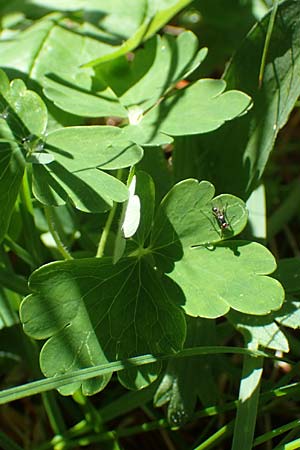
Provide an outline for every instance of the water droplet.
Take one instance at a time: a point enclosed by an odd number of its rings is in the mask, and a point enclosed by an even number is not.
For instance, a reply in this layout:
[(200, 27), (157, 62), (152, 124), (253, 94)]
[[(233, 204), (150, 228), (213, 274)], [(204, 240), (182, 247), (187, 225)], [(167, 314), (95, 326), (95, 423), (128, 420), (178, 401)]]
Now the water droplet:
[(188, 419), (188, 415), (186, 413), (183, 409), (179, 409), (175, 411), (170, 415), (170, 421), (173, 425), (178, 426), (182, 425), (186, 423)]

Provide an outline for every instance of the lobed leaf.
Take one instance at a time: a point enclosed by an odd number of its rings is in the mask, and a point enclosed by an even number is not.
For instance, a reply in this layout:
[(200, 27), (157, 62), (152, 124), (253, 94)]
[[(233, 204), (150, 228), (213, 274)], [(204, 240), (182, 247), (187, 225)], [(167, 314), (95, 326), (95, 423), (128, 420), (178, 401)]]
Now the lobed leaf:
[[(21, 308), (21, 319), (26, 333), (37, 339), (48, 339), (42, 349), (40, 358), (42, 371), (48, 377), (103, 363), (146, 353), (165, 353), (179, 350), (182, 346), (185, 336), (185, 323), (183, 314), (174, 303), (175, 299), (171, 297), (164, 285), (164, 277), (159, 276), (146, 262), (132, 258), (124, 258), (113, 266), (111, 258), (89, 259), (53, 263), (36, 270), (29, 281), (33, 294), (24, 299)], [(147, 367), (128, 368), (120, 376), (120, 381), (129, 388), (141, 388), (155, 379), (160, 371), (160, 364), (153, 364)], [(82, 382), (83, 393), (90, 395), (102, 389), (108, 382), (109, 376)], [(73, 393), (79, 388), (79, 384), (73, 384), (60, 389), (63, 394)]]
[(20, 80), (15, 80), (10, 83), (4, 72), (0, 71), (0, 174), (0, 199), (2, 210), (0, 221), (0, 240), (2, 240), (8, 228), (11, 216), (19, 191), (25, 167), (26, 158), (32, 151), (35, 147), (38, 136), (42, 135), (45, 131), (47, 123), (47, 109), (39, 96), (34, 92), (26, 89), (25, 84)]
[(186, 301), (184, 307), (186, 313), (192, 316), (211, 318), (219, 317), (227, 313), (231, 308), (245, 314), (262, 315), (268, 314), (272, 310), (280, 309), (284, 299), (284, 292), (280, 283), (272, 278), (266, 276), (275, 270), (276, 264), (273, 255), (262, 245), (245, 241), (227, 241), (212, 248), (204, 246), (185, 250), (183, 257), (175, 263), (175, 267), (168, 275), (182, 288)]
[[(153, 227), (150, 247), (155, 257), (157, 266), (168, 274), (171, 279), (180, 287), (185, 298), (184, 310), (189, 315), (210, 318), (215, 318), (226, 314), (231, 308), (244, 313), (263, 315), (280, 308), (284, 295), (282, 287), (276, 280), (265, 276), (275, 270), (276, 264), (273, 256), (267, 249), (259, 244), (245, 241), (225, 241), (221, 244), (216, 243), (240, 232), (246, 224), (247, 214), (243, 202), (236, 197), (226, 194), (213, 198), (214, 188), (208, 181), (186, 180), (175, 185), (163, 200), (157, 213)], [(212, 207), (216, 207), (225, 214), (229, 227), (222, 231), (212, 212)]]
[(70, 201), (80, 210), (88, 212), (95, 212), (104, 211), (111, 208), (114, 201), (123, 203), (128, 197), (128, 191), (125, 185), (115, 177), (103, 171), (122, 168), (133, 165), (141, 159), (143, 153), (141, 147), (122, 139), (122, 130), (116, 127), (102, 126), (89, 126), (87, 127), (70, 127), (54, 131), (48, 135), (45, 147), (48, 152), (53, 155), (55, 161), (44, 167), (36, 165), (33, 169), (34, 178), (33, 183), (33, 191), (37, 199), (42, 203), (57, 206)]

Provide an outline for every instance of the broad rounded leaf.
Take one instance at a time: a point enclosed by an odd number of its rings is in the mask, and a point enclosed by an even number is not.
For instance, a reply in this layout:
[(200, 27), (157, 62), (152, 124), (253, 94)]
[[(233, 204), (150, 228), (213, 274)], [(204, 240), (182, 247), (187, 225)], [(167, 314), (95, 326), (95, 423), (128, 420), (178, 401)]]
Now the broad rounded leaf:
[(127, 110), (123, 107), (118, 98), (110, 88), (105, 88), (99, 91), (95, 92), (82, 89), (80, 86), (72, 85), (68, 82), (62, 79), (59, 80), (46, 77), (43, 81), (43, 91), (46, 97), (54, 102), (54, 104), (63, 110), (76, 115), (87, 117), (101, 117), (114, 116), (126, 118), (127, 116)]
[[(158, 145), (156, 135), (160, 133), (166, 137), (204, 133), (215, 130), (223, 125), (226, 121), (231, 120), (245, 113), (251, 106), (251, 100), (249, 96), (241, 92), (234, 90), (224, 92), (226, 85), (225, 80), (202, 79), (184, 89), (177, 91), (171, 96), (160, 102), (140, 119), (136, 124), (124, 129), (127, 133), (128, 139), (131, 139), (142, 145)], [(165, 143), (163, 139), (160, 139), (159, 144)], [(137, 130), (133, 130), (136, 126)]]
[(0, 171), (1, 175), (0, 180), (0, 199), (2, 212), (0, 220), (0, 240), (2, 240), (7, 230), (14, 205), (17, 198), (25, 166), (25, 158), (30, 156), (37, 146), (38, 137), (44, 133), (47, 125), (47, 109), (39, 96), (34, 92), (26, 89), (25, 84), (20, 80), (15, 80), (10, 83), (4, 72), (0, 71)]
[[(244, 202), (237, 197), (227, 194), (223, 194), (214, 198), (214, 188), (212, 184), (206, 181), (199, 182), (194, 179), (189, 179), (178, 183), (172, 188), (162, 201), (157, 213), (152, 231), (151, 246), (155, 249), (160, 249), (159, 253), (171, 255), (173, 250), (176, 257), (176, 247), (180, 246), (184, 247), (215, 243), (225, 238), (228, 238), (240, 233), (247, 223), (247, 213)], [(223, 214), (229, 226), (225, 229), (220, 228), (220, 224), (213, 212), (213, 207)]]
[(122, 130), (116, 127), (102, 126), (91, 126), (87, 127), (71, 127), (57, 130), (48, 135), (45, 145), (47, 152), (54, 157), (54, 162), (50, 163), (45, 167), (33, 167), (33, 192), (37, 199), (44, 204), (57, 206), (69, 201), (82, 211), (91, 212), (100, 212), (111, 208), (114, 201), (123, 203), (128, 197), (128, 191), (125, 185), (115, 177), (102, 171), (132, 166), (141, 159), (143, 152), (139, 146), (122, 139)]
[(206, 56), (207, 49), (198, 50), (198, 39), (192, 32), (184, 32), (176, 38), (168, 35), (154, 37), (145, 44), (144, 48), (137, 51), (133, 61), (129, 61), (124, 57), (105, 64), (97, 68), (95, 76), (96, 85), (84, 89), (79, 83), (73, 82), (57, 77), (46, 77), (43, 82), (45, 95), (63, 110), (82, 116), (93, 117), (106, 116), (117, 116), (122, 118), (126, 117), (131, 121), (131, 110), (136, 104), (142, 113), (151, 107), (169, 90), (180, 80), (195, 70)]
[(275, 259), (268, 249), (258, 243), (243, 241), (228, 241), (210, 248), (203, 246), (186, 250), (182, 258), (176, 262), (174, 269), (169, 275), (181, 288), (186, 298), (184, 309), (188, 315), (215, 318), (227, 313), (231, 308), (244, 314), (264, 315), (281, 307), (284, 297), (284, 292), (280, 283), (276, 280), (266, 276), (274, 271), (276, 267)]
[[(168, 353), (179, 350), (182, 346), (185, 338), (185, 322), (183, 314), (174, 303), (173, 297), (168, 295), (168, 282), (143, 261), (130, 258), (124, 258), (114, 266), (110, 258), (88, 259), (53, 263), (40, 268), (31, 276), (30, 284), (33, 294), (24, 299), (21, 308), (21, 318), (25, 332), (36, 339), (48, 339), (41, 352), (40, 358), (42, 371), (47, 376), (69, 372), (81, 368), (138, 355), (150, 353)], [(119, 374), (120, 381), (129, 388), (141, 388), (153, 381), (160, 373), (160, 364), (152, 364), (146, 367), (129, 368)], [(84, 394), (90, 395), (102, 389), (109, 380), (109, 376), (81, 382)], [(80, 383), (67, 385), (60, 391), (65, 394), (71, 394), (79, 388)]]
[[(126, 0), (125, 2), (122, 0), (114, 0), (109, 8), (113, 8), (114, 12), (118, 11), (124, 22), (124, 15), (127, 16), (129, 10), (132, 18), (132, 11), (139, 12), (142, 21), (134, 33), (128, 34), (128, 40), (124, 42), (112, 52), (97, 59), (89, 62), (86, 66), (95, 66), (102, 63), (119, 57), (128, 53), (138, 46), (142, 41), (147, 39), (153, 35), (158, 30), (172, 17), (193, 0), (167, 0), (167, 2), (150, 2), (143, 0), (137, 4), (135, 0)], [(120, 30), (119, 29), (120, 20), (117, 20), (116, 27), (113, 31), (113, 34), (119, 34)], [(125, 15), (120, 12), (124, 9), (126, 10)]]

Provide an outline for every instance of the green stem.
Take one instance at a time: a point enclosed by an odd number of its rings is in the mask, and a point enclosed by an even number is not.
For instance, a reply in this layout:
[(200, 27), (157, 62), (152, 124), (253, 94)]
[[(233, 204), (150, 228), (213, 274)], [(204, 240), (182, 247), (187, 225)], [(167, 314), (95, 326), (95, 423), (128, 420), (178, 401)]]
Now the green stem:
[(22, 448), (14, 442), (4, 433), (1, 430), (0, 433), (0, 440), (1, 448), (4, 450), (22, 450)]
[(253, 447), (255, 447), (264, 443), (267, 441), (271, 440), (276, 437), (281, 435), (281, 434), (285, 433), (290, 430), (294, 430), (298, 433), (299, 433), (299, 429), (300, 423), (299, 419), (297, 419), (287, 424), (281, 426), (275, 429), (273, 429), (255, 439)]
[[(104, 252), (106, 244), (109, 234), (112, 223), (116, 212), (117, 205), (114, 201), (112, 209), (110, 211), (106, 222), (100, 238), (97, 250), (96, 257), (101, 258), (104, 254)], [(119, 169), (117, 172), (116, 178), (119, 180), (122, 178), (123, 170), (124, 169)]]
[(271, 13), (267, 31), (264, 47), (263, 52), (260, 69), (259, 76), (259, 87), (263, 86), (262, 85), (264, 73), (266, 62), (267, 55), (270, 43), (270, 41), (274, 25), (276, 15), (278, 7), (278, 0), (274, 0), (274, 5)]
[(35, 266), (40, 266), (42, 263), (42, 247), (39, 236), (37, 234), (35, 225), (34, 220), (34, 209), (32, 203), (30, 185), (29, 187), (28, 175), (27, 171), (25, 171), (22, 182), (22, 185), (20, 191), (20, 200), (21, 198), (20, 210), (23, 220), (24, 233), (28, 247), (29, 251), (33, 258)]
[(27, 281), (24, 277), (17, 275), (11, 271), (3, 268), (0, 268), (0, 282), (1, 286), (9, 289), (23, 296), (28, 294), (29, 292)]
[(207, 450), (211, 448), (215, 448), (217, 444), (218, 444), (223, 440), (229, 435), (231, 434), (233, 429), (234, 423), (234, 421), (232, 421), (222, 427), (216, 432), (198, 446), (193, 449), (196, 450)]
[(105, 431), (104, 430), (103, 422), (101, 416), (98, 411), (93, 405), (87, 397), (83, 394), (81, 389), (78, 389), (73, 395), (73, 399), (79, 404), (81, 405), (84, 411), (86, 423), (90, 425), (91, 430), (92, 429), (97, 433)]
[(48, 224), (49, 230), (56, 244), (58, 250), (65, 260), (72, 260), (73, 258), (69, 252), (64, 245), (57, 230), (56, 221), (56, 220), (53, 213), (53, 208), (48, 206), (44, 206), (45, 216)]
[(66, 432), (66, 426), (61, 412), (57, 403), (56, 397), (54, 392), (45, 392), (41, 394), (44, 406), (51, 426), (53, 430), (56, 435), (61, 435)]
[(112, 208), (110, 211), (106, 222), (100, 238), (96, 255), (99, 258), (103, 256), (107, 240), (110, 230), (116, 211), (117, 204), (115, 203), (114, 203)]
[(6, 236), (3, 242), (6, 247), (7, 247), (32, 268), (36, 267), (35, 266), (35, 263), (31, 255), (28, 251), (18, 244), (12, 239), (7, 235)]

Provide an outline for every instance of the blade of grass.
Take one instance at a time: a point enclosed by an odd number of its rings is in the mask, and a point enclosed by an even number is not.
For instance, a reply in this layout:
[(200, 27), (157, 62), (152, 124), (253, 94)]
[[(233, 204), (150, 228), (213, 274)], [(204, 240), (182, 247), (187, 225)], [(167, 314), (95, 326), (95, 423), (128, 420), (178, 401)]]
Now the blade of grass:
[(272, 33), (274, 25), (276, 15), (278, 7), (278, 0), (274, 0), (274, 5), (271, 14), (268, 26), (265, 42), (263, 52), (260, 69), (259, 76), (259, 87), (263, 86), (262, 85), (264, 73), (266, 62), (267, 55), (270, 43)]
[(198, 446), (193, 449), (194, 450), (208, 450), (211, 448), (213, 448), (223, 440), (229, 435), (232, 433), (234, 426), (234, 421), (232, 421), (225, 425), (207, 439), (202, 443)]
[(286, 444), (281, 445), (274, 448), (273, 450), (299, 450), (300, 446), (300, 438), (299, 438), (295, 440)]
[[(258, 358), (263, 356), (273, 358), (273, 356), (261, 351), (252, 351), (248, 349), (233, 347), (197, 347), (185, 349), (175, 354), (159, 355), (145, 355), (129, 358), (125, 360), (121, 360), (79, 370), (62, 375), (39, 380), (0, 391), (0, 404), (2, 404), (22, 398), (51, 390), (67, 384), (74, 383), (106, 374), (126, 369), (130, 365), (138, 366), (172, 358), (184, 357), (208, 354), (225, 354), (229, 353), (248, 354)], [(275, 358), (281, 360), (283, 359)]]
[(7, 435), (0, 431), (0, 445), (2, 450), (22, 450), (22, 448), (10, 439)]
[(297, 419), (287, 424), (281, 426), (272, 430), (272, 431), (266, 433), (260, 436), (255, 439), (253, 447), (255, 447), (263, 443), (272, 439), (277, 436), (279, 436), (284, 433), (285, 433), (290, 430), (295, 430), (299, 432), (300, 423), (300, 419)]
[(260, 383), (263, 370), (263, 358), (254, 358), (245, 354), (244, 358), (242, 376), (240, 387), (239, 398), (233, 438), (232, 450), (251, 450), (252, 448), (254, 434), (256, 421), (260, 387)]

